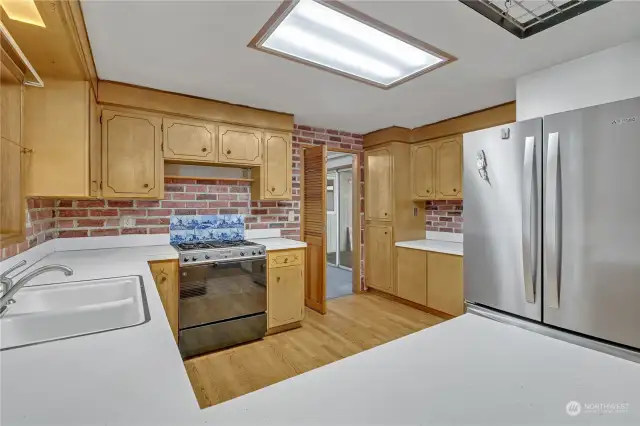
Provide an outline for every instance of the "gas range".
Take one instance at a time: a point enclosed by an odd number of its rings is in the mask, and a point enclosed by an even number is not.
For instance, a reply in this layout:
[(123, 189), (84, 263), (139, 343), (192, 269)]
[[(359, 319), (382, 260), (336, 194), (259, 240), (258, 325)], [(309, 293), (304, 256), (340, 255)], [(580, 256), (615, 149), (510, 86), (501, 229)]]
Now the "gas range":
[(173, 244), (173, 246), (179, 253), (179, 260), (180, 266), (201, 265), (201, 264), (225, 262), (256, 259), (261, 259), (266, 257), (266, 251), (265, 246), (244, 240), (238, 241), (205, 241), (186, 243)]

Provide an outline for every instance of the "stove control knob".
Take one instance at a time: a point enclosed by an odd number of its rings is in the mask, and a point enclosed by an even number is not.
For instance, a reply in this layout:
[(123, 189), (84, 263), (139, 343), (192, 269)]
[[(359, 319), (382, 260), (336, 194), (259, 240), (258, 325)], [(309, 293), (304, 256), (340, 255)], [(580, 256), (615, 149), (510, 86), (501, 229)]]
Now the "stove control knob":
[(208, 255), (206, 255), (204, 256), (206, 260), (209, 260), (210, 258), (210, 256)]
[(239, 252), (240, 256), (245, 256), (245, 252), (240, 252), (240, 254)]
[(192, 256), (192, 261), (196, 261), (197, 259), (198, 258), (194, 256), (193, 258)]
[(263, 250), (260, 250), (259, 253), (260, 255), (264, 254)]
[(188, 262), (189, 260), (186, 256), (183, 260), (184, 262)]
[(252, 251), (252, 255), (256, 255), (256, 252), (254, 251)]

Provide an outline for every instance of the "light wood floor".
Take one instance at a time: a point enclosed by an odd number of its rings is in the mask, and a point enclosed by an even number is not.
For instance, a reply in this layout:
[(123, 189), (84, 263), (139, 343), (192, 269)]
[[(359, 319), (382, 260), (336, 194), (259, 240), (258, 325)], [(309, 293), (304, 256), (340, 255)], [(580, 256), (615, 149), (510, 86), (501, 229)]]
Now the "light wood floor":
[(189, 360), (184, 363), (201, 409), (265, 387), (278, 382), (442, 322), (441, 318), (375, 295), (367, 293), (347, 296), (327, 301), (327, 314), (323, 316), (308, 308), (301, 328), (266, 337), (262, 340)]

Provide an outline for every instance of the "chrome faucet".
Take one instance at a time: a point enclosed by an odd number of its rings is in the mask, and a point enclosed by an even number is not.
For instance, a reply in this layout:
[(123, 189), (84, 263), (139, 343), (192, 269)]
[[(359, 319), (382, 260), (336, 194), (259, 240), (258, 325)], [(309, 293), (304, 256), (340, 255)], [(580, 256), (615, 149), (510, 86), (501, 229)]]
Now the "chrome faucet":
[(11, 268), (0, 276), (3, 287), (3, 294), (0, 300), (0, 317), (4, 314), (7, 308), (7, 305), (14, 303), (13, 296), (27, 283), (34, 278), (44, 273), (52, 271), (61, 271), (67, 276), (73, 275), (73, 271), (71, 268), (61, 265), (50, 265), (44, 266), (33, 271), (21, 278), (14, 284), (12, 279), (5, 277), (8, 273), (26, 264), (26, 262), (22, 261)]
[(7, 277), (7, 275), (19, 268), (20, 268), (26, 265), (26, 260), (22, 260), (5, 271), (0, 275), (0, 283), (2, 286), (2, 295), (6, 294), (13, 284), (12, 278)]

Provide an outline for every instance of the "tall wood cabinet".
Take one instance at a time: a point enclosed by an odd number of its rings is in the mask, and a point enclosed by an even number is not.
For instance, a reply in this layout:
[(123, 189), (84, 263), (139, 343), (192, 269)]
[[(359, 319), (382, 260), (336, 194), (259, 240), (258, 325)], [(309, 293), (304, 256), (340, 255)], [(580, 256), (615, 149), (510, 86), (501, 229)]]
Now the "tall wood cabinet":
[(413, 200), (424, 200), (463, 199), (463, 194), (462, 188), (463, 170), (462, 145), (462, 135), (455, 135), (449, 137), (426, 141), (412, 145), (410, 163), (412, 196)]
[(398, 142), (391, 142), (365, 151), (365, 234), (364, 238), (365, 260), (365, 285), (392, 294), (396, 294), (395, 277), (396, 265), (394, 242), (408, 240), (423, 239), (425, 234), (424, 210), (416, 208), (412, 199), (410, 180), (411, 176), (409, 166), (410, 144)]
[(1, 50), (0, 81), (0, 248), (7, 245), (23, 241), (26, 235), (25, 214), (26, 209), (23, 182), (23, 161), (24, 149), (22, 145), (23, 109), (23, 74), (3, 49)]
[(95, 198), (101, 196), (102, 168), (100, 110), (89, 82), (47, 79), (44, 88), (27, 87), (25, 91), (24, 118), (25, 116), (24, 137), (25, 146), (32, 150), (26, 160), (26, 195), (30, 197)]
[(158, 117), (125, 111), (116, 111), (104, 109), (102, 116), (102, 134), (103, 194), (104, 198), (161, 198), (164, 192), (162, 142), (161, 121)]

